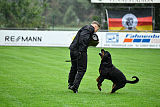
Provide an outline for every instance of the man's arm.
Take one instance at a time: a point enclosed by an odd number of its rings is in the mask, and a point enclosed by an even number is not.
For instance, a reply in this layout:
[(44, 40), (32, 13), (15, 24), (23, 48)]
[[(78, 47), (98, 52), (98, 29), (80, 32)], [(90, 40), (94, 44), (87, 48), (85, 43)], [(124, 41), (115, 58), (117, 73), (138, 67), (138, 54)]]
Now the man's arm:
[(80, 33), (79, 42), (79, 51), (81, 52), (85, 51), (88, 46), (90, 39), (90, 32), (88, 30), (84, 30)]

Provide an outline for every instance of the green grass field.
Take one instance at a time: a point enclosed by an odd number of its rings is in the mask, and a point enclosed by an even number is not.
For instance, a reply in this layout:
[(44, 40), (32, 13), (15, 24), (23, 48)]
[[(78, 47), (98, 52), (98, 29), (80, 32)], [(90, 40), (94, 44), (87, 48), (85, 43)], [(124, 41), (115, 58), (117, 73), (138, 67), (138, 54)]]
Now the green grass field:
[(68, 87), (68, 75), (70, 68), (71, 63), (67, 63), (64, 61), (70, 59), (69, 54), (69, 48), (41, 47), (0, 47), (0, 107), (78, 107), (141, 107), (160, 107), (160, 49), (107, 49), (112, 55), (113, 64), (123, 72), (126, 76), (128, 80), (132, 80), (131, 76), (138, 76), (140, 80), (138, 84), (127, 84), (124, 88), (119, 90), (114, 94), (110, 94), (112, 84), (110, 80), (104, 80), (101, 93), (97, 88), (96, 79), (99, 75), (98, 71), (100, 62), (100, 58), (98, 54), (100, 52), (100, 48), (88, 48), (88, 66), (87, 71), (83, 79), (79, 88), (79, 93), (75, 94), (71, 91), (67, 89)]

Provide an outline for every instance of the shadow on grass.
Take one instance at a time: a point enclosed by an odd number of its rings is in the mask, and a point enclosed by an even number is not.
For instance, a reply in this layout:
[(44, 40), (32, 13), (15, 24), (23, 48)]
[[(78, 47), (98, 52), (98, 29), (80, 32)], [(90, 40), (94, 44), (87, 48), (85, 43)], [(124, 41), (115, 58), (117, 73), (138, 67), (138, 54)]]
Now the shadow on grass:
[(84, 95), (92, 95), (90, 96), (96, 95), (94, 96), (103, 95), (111, 96), (120, 95), (125, 95), (128, 93), (121, 92), (117, 92), (113, 93), (102, 91), (94, 91), (96, 90), (90, 91), (84, 91), (82, 90), (77, 93), (75, 93), (71, 90), (65, 90), (64, 93), (67, 94), (71, 94)]

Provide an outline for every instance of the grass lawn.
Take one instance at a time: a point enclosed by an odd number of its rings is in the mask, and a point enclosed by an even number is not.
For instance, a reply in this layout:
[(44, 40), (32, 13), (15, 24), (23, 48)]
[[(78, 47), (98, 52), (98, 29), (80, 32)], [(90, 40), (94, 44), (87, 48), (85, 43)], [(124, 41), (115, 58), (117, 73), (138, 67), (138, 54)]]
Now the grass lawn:
[(83, 79), (79, 88), (79, 93), (75, 94), (71, 91), (67, 89), (68, 83), (68, 75), (70, 68), (70, 63), (64, 61), (70, 59), (69, 54), (69, 48), (43, 47), (2, 47), (1, 45), (0, 50), (0, 107), (64, 107), (115, 107), (160, 107), (160, 49), (110, 49), (112, 48), (107, 49), (112, 55), (113, 64), (123, 72), (126, 76), (128, 80), (132, 80), (131, 76), (138, 76), (140, 80), (138, 84), (127, 84), (124, 88), (119, 90), (114, 94), (110, 94), (111, 89), (112, 85), (111, 81), (105, 80), (103, 83), (101, 92), (97, 89), (96, 80), (99, 74), (98, 71), (100, 62), (100, 58), (98, 54), (100, 52), (100, 48), (88, 48), (88, 66), (87, 71)]

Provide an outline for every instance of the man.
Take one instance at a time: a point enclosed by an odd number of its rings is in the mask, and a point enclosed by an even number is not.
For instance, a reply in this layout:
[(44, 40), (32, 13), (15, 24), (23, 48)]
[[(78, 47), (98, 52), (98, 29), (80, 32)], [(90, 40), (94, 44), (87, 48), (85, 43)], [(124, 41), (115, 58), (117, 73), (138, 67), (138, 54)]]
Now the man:
[(87, 50), (90, 40), (90, 39), (94, 33), (98, 31), (100, 27), (100, 24), (96, 21), (94, 21), (90, 24), (92, 25), (87, 25), (81, 28), (78, 32), (75, 38), (71, 44), (69, 48), (70, 49), (71, 65), (72, 63), (69, 75), (68, 84), (69, 82), (68, 89), (71, 89), (74, 93), (78, 93), (78, 88), (83, 77), (86, 71), (87, 67)]

